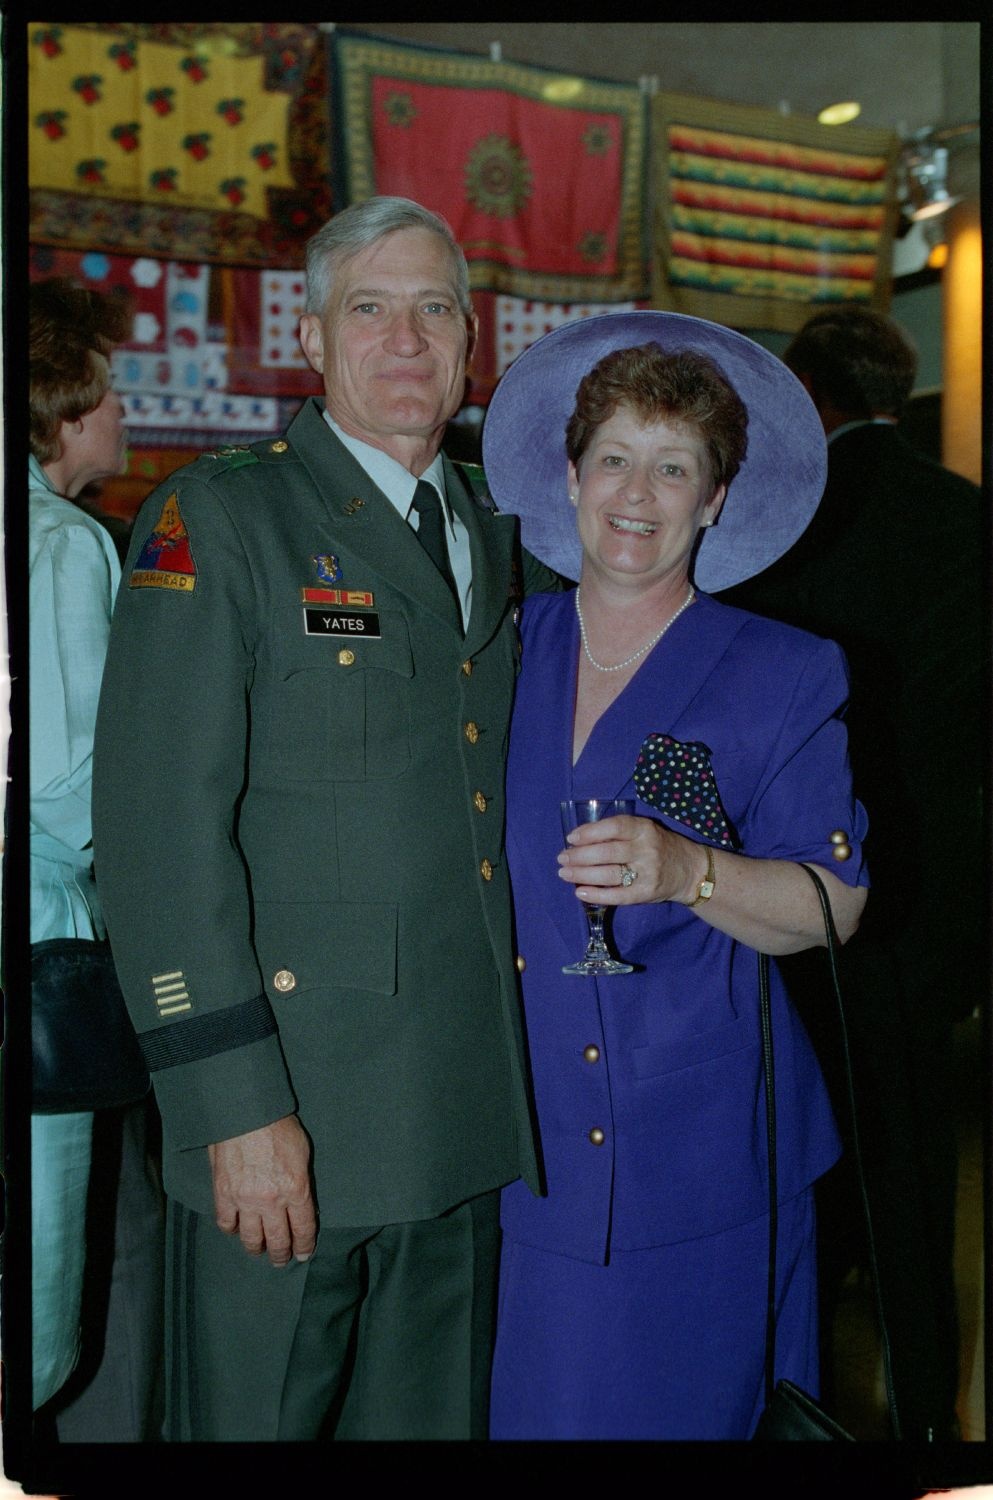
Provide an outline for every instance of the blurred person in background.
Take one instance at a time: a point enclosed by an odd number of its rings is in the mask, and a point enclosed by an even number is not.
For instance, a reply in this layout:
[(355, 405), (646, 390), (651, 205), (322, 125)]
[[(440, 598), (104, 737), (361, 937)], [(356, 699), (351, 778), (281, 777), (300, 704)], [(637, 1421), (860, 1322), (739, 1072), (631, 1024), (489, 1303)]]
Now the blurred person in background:
[[(721, 598), (839, 641), (853, 677), (848, 723), (853, 775), (872, 820), (867, 852), (874, 892), (858, 937), (841, 958), (862, 1147), (896, 1395), (904, 1436), (925, 1441), (955, 1438), (959, 1358), (954, 1263), (956, 1160), (953, 1058), (954, 1023), (970, 1016), (988, 991), (988, 921), (982, 800), (988, 749), (983, 706), (987, 700), (988, 656), (985, 518), (979, 487), (910, 446), (896, 426), (917, 378), (917, 353), (895, 319), (868, 309), (844, 306), (817, 312), (798, 332), (782, 357), (814, 401), (828, 439), (828, 476), (823, 498), (806, 532), (775, 564)], [(867, 1266), (850, 1151), (819, 1191), (825, 1348), (842, 1281), (854, 1265)], [(824, 994), (825, 972), (802, 953), (787, 961), (792, 993), (811, 1002), (804, 1013), (838, 1101), (842, 1077), (834, 1019)]]
[[(125, 302), (53, 277), (30, 287), (29, 629), (30, 661), (30, 934), (32, 943), (59, 938), (102, 939), (106, 934), (93, 867), (90, 810), (93, 733), (113, 603), (120, 576), (118, 553), (107, 529), (73, 502), (86, 487), (124, 469), (126, 436), (122, 404), (111, 383), (109, 354), (131, 329), (131, 309)], [(63, 1441), (139, 1441), (158, 1436), (162, 1331), (162, 1199), (158, 1171), (147, 1138), (149, 1104), (95, 1113), (32, 1114), (32, 1239), (33, 1405)]]

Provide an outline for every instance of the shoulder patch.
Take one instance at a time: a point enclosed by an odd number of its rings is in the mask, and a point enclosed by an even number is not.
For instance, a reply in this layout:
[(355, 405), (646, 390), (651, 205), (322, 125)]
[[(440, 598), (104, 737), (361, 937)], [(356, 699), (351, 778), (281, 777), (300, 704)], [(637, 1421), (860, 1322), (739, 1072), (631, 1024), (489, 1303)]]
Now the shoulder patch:
[(195, 589), (197, 572), (190, 546), (188, 534), (180, 511), (177, 491), (173, 491), (166, 500), (156, 525), (140, 550), (129, 580), (131, 588), (150, 587), (165, 588), (189, 593)]

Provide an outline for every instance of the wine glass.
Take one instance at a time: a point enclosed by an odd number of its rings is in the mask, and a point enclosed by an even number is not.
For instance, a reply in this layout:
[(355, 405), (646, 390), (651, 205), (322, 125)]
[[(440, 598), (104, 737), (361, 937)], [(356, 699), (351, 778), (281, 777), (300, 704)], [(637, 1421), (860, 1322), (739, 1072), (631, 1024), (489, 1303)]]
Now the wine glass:
[[(633, 966), (614, 958), (608, 950), (604, 936), (605, 905), (583, 903), (589, 930), (589, 939), (585, 955), (576, 963), (563, 967), (562, 972), (568, 974), (600, 976), (633, 972)], [(578, 826), (618, 815), (633, 815), (635, 811), (635, 799), (612, 800), (593, 798), (561, 801), (561, 810), (563, 831), (566, 836)]]

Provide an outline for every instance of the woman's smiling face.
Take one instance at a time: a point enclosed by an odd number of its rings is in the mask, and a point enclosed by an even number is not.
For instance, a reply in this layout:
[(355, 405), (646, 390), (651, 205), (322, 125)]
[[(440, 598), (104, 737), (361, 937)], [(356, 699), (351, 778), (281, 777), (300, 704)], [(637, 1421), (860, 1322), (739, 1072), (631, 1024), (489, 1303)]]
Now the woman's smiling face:
[(584, 551), (584, 565), (611, 577), (652, 585), (667, 578), (677, 582), (688, 577), (690, 559), (700, 526), (717, 518), (727, 487), (713, 487), (705, 444), (697, 427), (680, 422), (662, 420), (646, 423), (631, 409), (621, 406), (597, 428), (577, 467), (569, 462), (569, 493), (577, 507), (578, 528)]

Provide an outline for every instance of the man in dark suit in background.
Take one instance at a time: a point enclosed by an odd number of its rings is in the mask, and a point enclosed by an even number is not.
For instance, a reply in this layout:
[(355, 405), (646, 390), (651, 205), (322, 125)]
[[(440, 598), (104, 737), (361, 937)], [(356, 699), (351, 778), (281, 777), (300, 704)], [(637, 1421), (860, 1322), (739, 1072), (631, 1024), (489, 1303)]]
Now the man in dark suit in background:
[(283, 438), (206, 455), (169, 478), (139, 514), (115, 614), (95, 748), (94, 843), (114, 956), (161, 1107), (167, 1212), (167, 1436), (175, 1441), (476, 1438), (485, 1436), (496, 1261), (498, 1187), (521, 1176), (539, 1187), (503, 848), (504, 759), (518, 655), (517, 600), (559, 581), (519, 547), (517, 520), (486, 508), (440, 451), (446, 423), (461, 403), (475, 330), (465, 259), (444, 222), (409, 200), (379, 197), (336, 216), (308, 245), (308, 304), (300, 339), (326, 395), (306, 402)]
[[(958, 1344), (953, 1259), (956, 1160), (951, 1065), (953, 1023), (970, 1015), (989, 986), (982, 799), (988, 753), (984, 527), (979, 488), (908, 446), (895, 425), (916, 379), (916, 353), (894, 320), (865, 309), (841, 308), (819, 312), (796, 334), (783, 359), (809, 390), (828, 436), (828, 476), (824, 497), (806, 533), (776, 565), (723, 598), (840, 641), (849, 658), (853, 683), (848, 721), (856, 791), (871, 820), (866, 852), (873, 888), (858, 938), (842, 954), (842, 986), (852, 1047), (859, 1125), (903, 1435), (928, 1441), (957, 1435)], [(821, 1204), (825, 1350), (840, 1282), (854, 1261), (865, 1265), (850, 1154), (826, 1182)], [(845, 1129), (847, 1108), (840, 1085), (837, 1022), (817, 955), (798, 955), (783, 967), (817, 1041), (835, 1086), (836, 1113)]]

